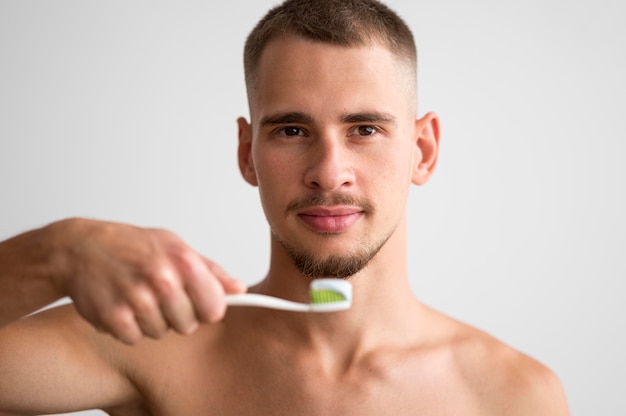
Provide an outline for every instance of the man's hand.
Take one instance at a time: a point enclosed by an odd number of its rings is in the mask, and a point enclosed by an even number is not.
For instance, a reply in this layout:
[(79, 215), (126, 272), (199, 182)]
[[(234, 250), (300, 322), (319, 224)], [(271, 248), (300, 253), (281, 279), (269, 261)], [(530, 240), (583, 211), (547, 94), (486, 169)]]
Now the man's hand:
[(170, 329), (182, 334), (190, 334), (203, 322), (217, 322), (223, 318), (226, 307), (224, 293), (240, 293), (246, 290), (244, 283), (230, 278), (221, 267), (198, 254), (173, 233), (157, 229), (149, 229), (123, 224), (82, 219), (70, 219), (51, 224), (43, 229), (44, 234), (39, 236), (39, 245), (55, 251), (45, 256), (54, 260), (49, 268), (52, 283), (59, 294), (71, 297), (79, 313), (97, 329), (111, 334), (123, 342), (130, 344), (137, 342), (144, 336), (158, 339)]

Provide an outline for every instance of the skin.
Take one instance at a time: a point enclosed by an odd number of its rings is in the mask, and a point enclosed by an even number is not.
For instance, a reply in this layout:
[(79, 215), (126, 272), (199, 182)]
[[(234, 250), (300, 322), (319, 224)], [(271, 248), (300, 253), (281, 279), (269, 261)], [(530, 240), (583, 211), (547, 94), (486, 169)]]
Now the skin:
[[(264, 280), (249, 291), (307, 302), (309, 279), (292, 263), (287, 247), (316, 256), (318, 260), (355, 255), (355, 247), (375, 248), (384, 242), (367, 266), (353, 277), (354, 303), (348, 311), (326, 314), (294, 313), (252, 308), (224, 308), (223, 293), (245, 290), (216, 265), (198, 255), (172, 235), (161, 231), (79, 220), (61, 223), (0, 245), (0, 264), (10, 264), (0, 274), (0, 292), (7, 302), (25, 288), (37, 293), (41, 303), (71, 293), (75, 303), (8, 324), (0, 332), (0, 410), (14, 415), (102, 408), (115, 415), (254, 414), (342, 415), (349, 414), (482, 415), (568, 415), (566, 402), (559, 380), (546, 367), (484, 333), (434, 311), (417, 300), (410, 289), (406, 261), (406, 200), (410, 185), (427, 183), (436, 165), (439, 130), (436, 114), (429, 113), (417, 120), (406, 86), (408, 73), (389, 51), (378, 45), (345, 49), (291, 37), (272, 40), (261, 57), (257, 84), (251, 97), (251, 121), (239, 119), (239, 165), (244, 179), (258, 188), (272, 234), (270, 269)], [(37, 270), (25, 270), (9, 260), (32, 246), (42, 247)], [(4, 323), (38, 306), (23, 299), (13, 301), (2, 311)], [(91, 235), (94, 247), (68, 261), (68, 241), (85, 241), (75, 236)], [(330, 202), (291, 206), (314, 195)], [(67, 268), (83, 258), (81, 277)], [(335, 202), (336, 195), (351, 195), (357, 203)], [(126, 231), (132, 238), (116, 239), (117, 234), (101, 230)], [(158, 259), (159, 266), (141, 263), (147, 258)], [(99, 273), (114, 259), (115, 268)]]

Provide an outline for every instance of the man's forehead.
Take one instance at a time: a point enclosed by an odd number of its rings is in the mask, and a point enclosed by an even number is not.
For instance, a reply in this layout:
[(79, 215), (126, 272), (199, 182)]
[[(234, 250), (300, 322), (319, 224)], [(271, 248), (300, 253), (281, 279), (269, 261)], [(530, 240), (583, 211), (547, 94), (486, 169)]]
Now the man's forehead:
[(386, 82), (390, 82), (399, 75), (395, 73), (399, 66), (396, 58), (388, 49), (376, 44), (357, 46), (339, 46), (326, 43), (311, 41), (292, 36), (274, 39), (269, 43), (261, 56), (257, 70), (255, 90), (260, 93), (268, 89), (281, 88), (283, 83), (293, 83), (300, 88), (305, 88), (310, 84), (321, 84), (364, 82), (375, 82), (382, 77)]
[[(267, 45), (259, 61), (253, 88), (249, 93), (251, 112), (257, 115), (261, 108), (267, 110), (268, 105), (273, 111), (277, 103), (289, 107), (296, 104), (303, 110), (310, 103), (318, 103), (325, 100), (334, 105), (339, 101), (351, 104), (368, 101), (375, 97), (381, 100), (387, 100), (389, 94), (407, 94), (407, 72), (406, 67), (389, 49), (378, 43), (354, 46), (341, 46), (307, 40), (296, 36), (286, 36), (273, 38)], [(373, 108), (369, 102), (364, 106), (369, 109)], [(280, 108), (281, 112), (289, 108)]]

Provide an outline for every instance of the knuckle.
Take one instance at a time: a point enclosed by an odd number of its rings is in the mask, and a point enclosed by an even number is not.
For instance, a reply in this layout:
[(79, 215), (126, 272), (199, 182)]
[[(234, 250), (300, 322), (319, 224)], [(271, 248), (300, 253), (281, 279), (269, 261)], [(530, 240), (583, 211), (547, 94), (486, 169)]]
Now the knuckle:
[(217, 263), (210, 260), (207, 260), (207, 264), (210, 271), (215, 274), (218, 275), (220, 275), (225, 274), (225, 270)]
[(133, 315), (128, 309), (124, 308), (118, 308), (111, 313), (108, 322), (111, 327), (120, 331), (125, 332), (131, 329), (135, 325), (135, 321)]
[(159, 302), (152, 291), (147, 288), (143, 288), (140, 290), (136, 290), (129, 302), (133, 310), (136, 323), (144, 335), (156, 339), (160, 338), (167, 332), (168, 327), (163, 318)]
[(201, 256), (197, 253), (175, 234), (169, 231), (160, 229), (152, 229), (153, 239), (159, 248), (155, 251), (159, 253), (157, 260), (153, 260), (148, 266), (147, 273), (148, 277), (158, 290), (163, 290), (163, 294), (167, 295), (171, 290), (183, 285), (187, 282), (197, 279), (204, 279), (208, 273), (208, 268)]
[(138, 290), (131, 298), (130, 302), (134, 311), (136, 315), (145, 316), (151, 316), (158, 307), (158, 305), (152, 294), (146, 290)]
[(131, 310), (125, 307), (116, 307), (108, 314), (103, 317), (101, 321), (104, 328), (106, 328), (112, 335), (126, 343), (135, 343), (141, 338), (141, 334), (139, 330), (134, 316)]
[(175, 253), (174, 256), (176, 262), (183, 277), (184, 276), (188, 279), (196, 279), (206, 274), (206, 267), (199, 257), (197, 253), (189, 249), (183, 249), (185, 250), (180, 250)]
[(149, 284), (159, 298), (168, 298), (172, 296), (179, 285), (178, 280), (178, 274), (173, 266), (165, 262), (161, 262), (154, 265), (148, 275)]
[(167, 300), (173, 298), (177, 290), (179, 285), (174, 279), (170, 278), (160, 278), (153, 281), (153, 287), (159, 299)]
[(176, 234), (171, 231), (164, 228), (156, 228), (152, 227), (154, 228), (147, 228), (146, 230), (150, 232), (156, 239), (167, 241), (177, 241), (180, 239), (179, 238)]

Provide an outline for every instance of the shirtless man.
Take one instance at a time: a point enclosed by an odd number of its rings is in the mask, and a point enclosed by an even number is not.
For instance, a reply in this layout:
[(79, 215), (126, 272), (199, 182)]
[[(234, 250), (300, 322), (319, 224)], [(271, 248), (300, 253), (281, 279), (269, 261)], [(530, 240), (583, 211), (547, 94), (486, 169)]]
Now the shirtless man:
[[(168, 231), (81, 219), (63, 220), (0, 243), (0, 402), (0, 412), (7, 414), (56, 413), (98, 408), (115, 415), (567, 415), (567, 404), (559, 381), (549, 369), (488, 335), (430, 309), (415, 299), (409, 285), (406, 244), (407, 196), (411, 184), (422, 185), (430, 178), (436, 165), (439, 133), (437, 116), (431, 112), (416, 120), (416, 59), (412, 33), (392, 11), (373, 0), (290, 0), (269, 12), (249, 36), (244, 57), (251, 120), (239, 119), (239, 165), (243, 178), (258, 189), (271, 231), (271, 263), (265, 279), (248, 290), (306, 303), (310, 279), (327, 276), (351, 279), (355, 300), (348, 311), (320, 314), (225, 306), (224, 293), (240, 293), (247, 289)], [(65, 295), (75, 303), (24, 318), (19, 318)]]

